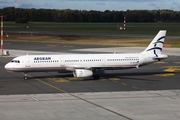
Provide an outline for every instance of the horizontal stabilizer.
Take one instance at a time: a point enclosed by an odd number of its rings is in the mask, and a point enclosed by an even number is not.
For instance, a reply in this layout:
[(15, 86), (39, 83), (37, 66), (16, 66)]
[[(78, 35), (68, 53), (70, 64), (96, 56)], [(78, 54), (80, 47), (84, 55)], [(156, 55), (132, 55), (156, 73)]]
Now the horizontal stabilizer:
[(167, 58), (168, 56), (169, 55), (161, 54), (159, 55), (157, 56), (159, 57), (153, 57), (154, 60), (158, 60), (159, 61)]

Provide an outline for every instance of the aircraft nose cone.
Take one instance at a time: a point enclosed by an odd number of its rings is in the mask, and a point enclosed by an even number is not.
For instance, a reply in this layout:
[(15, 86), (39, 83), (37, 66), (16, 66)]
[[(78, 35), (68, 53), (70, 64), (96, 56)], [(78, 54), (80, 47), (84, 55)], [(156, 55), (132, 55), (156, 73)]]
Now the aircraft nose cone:
[(7, 70), (10, 70), (10, 66), (11, 65), (7, 64), (3, 67)]

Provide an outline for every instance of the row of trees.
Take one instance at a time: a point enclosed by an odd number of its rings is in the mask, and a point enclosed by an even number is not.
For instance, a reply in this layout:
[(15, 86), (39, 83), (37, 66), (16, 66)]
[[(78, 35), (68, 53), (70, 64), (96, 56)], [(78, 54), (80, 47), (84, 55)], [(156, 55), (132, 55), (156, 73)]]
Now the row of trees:
[(5, 16), (5, 20), (8, 21), (16, 21), (17, 19), (21, 19), (23, 18), (33, 22), (123, 22), (124, 20), (124, 16), (126, 16), (127, 23), (128, 22), (156, 22), (160, 21), (165, 22), (180, 22), (180, 11), (166, 10), (137, 10), (117, 11), (108, 11), (110, 10), (102, 11), (96, 11), (90, 10), (92, 11), (80, 10), (73, 10), (67, 9), (63, 10), (53, 9), (26, 9), (22, 8), (6, 7), (7, 8), (0, 9), (0, 15), (1, 15)]

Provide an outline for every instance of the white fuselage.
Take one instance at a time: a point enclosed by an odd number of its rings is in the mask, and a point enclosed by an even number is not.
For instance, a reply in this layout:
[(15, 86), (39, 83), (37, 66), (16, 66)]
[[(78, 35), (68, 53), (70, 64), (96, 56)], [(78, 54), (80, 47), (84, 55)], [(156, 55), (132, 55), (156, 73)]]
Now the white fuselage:
[(14, 59), (5, 66), (6, 69), (9, 70), (21, 72), (25, 72), (42, 71), (72, 71), (75, 69), (81, 69), (79, 68), (88, 69), (92, 68), (95, 69), (122, 69), (133, 68), (137, 68), (140, 66), (154, 62), (155, 61), (151, 58), (147, 58), (147, 57), (137, 53), (138, 54), (78, 54), (58, 55), (27, 55), (18, 57)]

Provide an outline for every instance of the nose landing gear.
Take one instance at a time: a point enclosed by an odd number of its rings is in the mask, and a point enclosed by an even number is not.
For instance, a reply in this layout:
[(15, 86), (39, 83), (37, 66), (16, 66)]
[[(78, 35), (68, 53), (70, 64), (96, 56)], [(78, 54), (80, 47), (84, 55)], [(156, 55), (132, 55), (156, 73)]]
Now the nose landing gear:
[(24, 80), (28, 80), (28, 78), (27, 73), (24, 73)]

